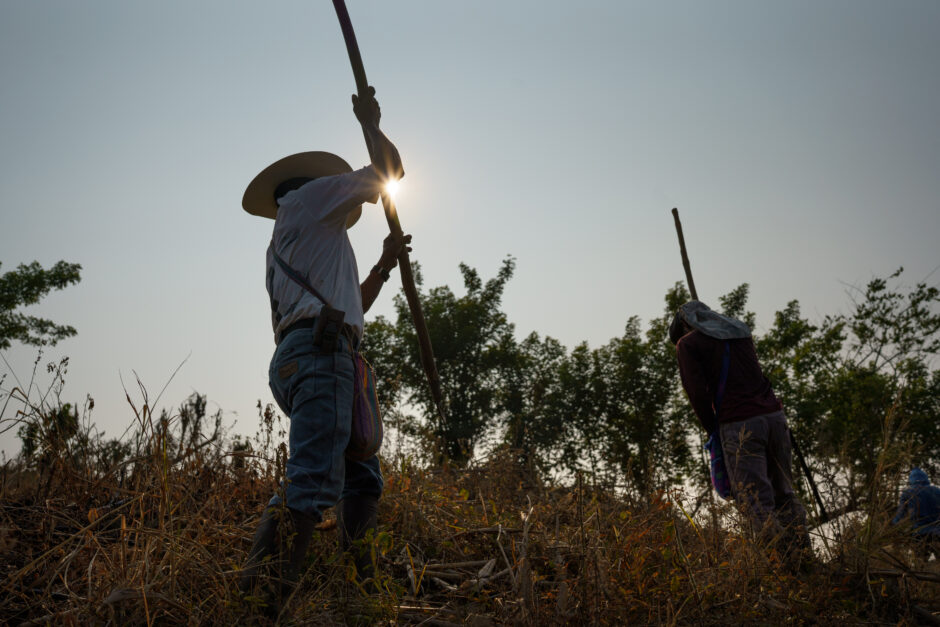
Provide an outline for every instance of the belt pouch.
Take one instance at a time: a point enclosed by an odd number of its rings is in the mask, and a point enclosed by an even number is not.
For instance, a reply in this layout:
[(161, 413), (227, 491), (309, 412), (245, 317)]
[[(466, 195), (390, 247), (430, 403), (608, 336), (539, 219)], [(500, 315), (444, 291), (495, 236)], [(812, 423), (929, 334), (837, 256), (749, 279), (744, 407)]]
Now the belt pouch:
[(337, 349), (338, 340), (343, 326), (345, 313), (328, 305), (324, 305), (316, 318), (313, 335), (313, 343), (324, 352), (333, 352)]

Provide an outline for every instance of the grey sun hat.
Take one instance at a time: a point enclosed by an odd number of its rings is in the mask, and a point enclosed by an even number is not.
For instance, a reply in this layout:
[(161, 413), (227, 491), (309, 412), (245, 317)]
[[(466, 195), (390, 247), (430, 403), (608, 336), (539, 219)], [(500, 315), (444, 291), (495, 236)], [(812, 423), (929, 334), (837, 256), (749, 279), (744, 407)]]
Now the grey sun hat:
[(683, 322), (692, 329), (697, 330), (710, 337), (721, 340), (740, 339), (751, 337), (751, 332), (748, 326), (743, 322), (716, 312), (700, 301), (692, 300), (679, 307), (669, 329), (670, 340), (675, 344), (682, 335), (681, 331)]

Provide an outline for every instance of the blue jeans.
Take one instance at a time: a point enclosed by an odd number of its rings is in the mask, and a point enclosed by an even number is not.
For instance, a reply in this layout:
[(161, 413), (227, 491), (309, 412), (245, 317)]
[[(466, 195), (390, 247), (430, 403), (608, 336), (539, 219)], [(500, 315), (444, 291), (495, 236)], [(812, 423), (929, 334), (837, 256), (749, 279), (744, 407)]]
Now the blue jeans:
[[(281, 409), (290, 419), (288, 460), (286, 466), (286, 500), (289, 507), (320, 519), (322, 512), (348, 496), (381, 496), (383, 481), (377, 456), (361, 462), (349, 460), (344, 454), (350, 435), (352, 415), (354, 380), (353, 349), (347, 338), (341, 338), (336, 352), (325, 353), (313, 344), (313, 328), (294, 330), (283, 338), (273, 355), (269, 371), (269, 384), (275, 399)], [(282, 499), (276, 494), (268, 505), (279, 505)]]

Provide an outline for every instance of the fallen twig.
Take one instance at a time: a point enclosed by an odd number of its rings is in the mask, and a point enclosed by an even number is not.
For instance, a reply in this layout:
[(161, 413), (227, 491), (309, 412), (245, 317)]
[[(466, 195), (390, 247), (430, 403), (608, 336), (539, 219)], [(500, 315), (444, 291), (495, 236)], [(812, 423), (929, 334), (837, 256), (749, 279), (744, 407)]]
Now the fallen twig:
[[(891, 570), (869, 570), (868, 575), (875, 577), (884, 577), (893, 578), (910, 577), (917, 580), (935, 583), (940, 583), (940, 575), (921, 571), (916, 571), (908, 570), (903, 572)], [(862, 574), (860, 573), (846, 573), (849, 574)]]
[(508, 528), (497, 525), (497, 526), (473, 529), (467, 529), (451, 535), (447, 540), (452, 540), (459, 537), (475, 533), (496, 533), (498, 534), (503, 532), (508, 533), (521, 533), (523, 530), (516, 528)]
[(483, 566), (491, 560), (475, 560), (473, 561), (457, 562), (437, 564), (433, 563), (429, 563), (425, 566), (428, 571), (432, 571), (448, 570), (464, 568), (478, 568)]

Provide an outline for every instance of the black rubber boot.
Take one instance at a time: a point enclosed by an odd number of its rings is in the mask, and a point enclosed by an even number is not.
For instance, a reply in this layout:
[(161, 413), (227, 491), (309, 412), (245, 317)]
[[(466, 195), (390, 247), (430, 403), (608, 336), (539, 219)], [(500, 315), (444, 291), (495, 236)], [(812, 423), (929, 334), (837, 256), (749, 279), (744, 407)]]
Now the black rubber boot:
[(788, 528), (785, 537), (784, 550), (785, 564), (794, 573), (808, 574), (815, 569), (815, 558), (811, 541), (805, 525), (799, 525), (792, 525)]
[(243, 594), (250, 594), (256, 584), (265, 584), (260, 595), (266, 599), (271, 610), (278, 612), (283, 602), (292, 592), (300, 576), (306, 554), (317, 519), (311, 516), (290, 508), (269, 507), (264, 512), (254, 537), (253, 545), (239, 582), (239, 588)]
[[(273, 562), (278, 559), (278, 517), (277, 508), (267, 507), (264, 511), (253, 538), (253, 545), (241, 574), (239, 584), (239, 588), (243, 594), (249, 594), (262, 573), (269, 574), (274, 566)], [(266, 563), (265, 558), (269, 558)]]
[(318, 518), (287, 507), (292, 525), (293, 535), (287, 540), (287, 546), (283, 549), (285, 562), (281, 577), (283, 593), (289, 594), (300, 579), (306, 554), (309, 547), (312, 535), (318, 522)]
[(365, 537), (369, 530), (374, 530), (377, 523), (377, 514), (378, 498), (371, 496), (351, 496), (344, 499), (337, 507), (337, 524), (339, 536), (340, 547), (343, 552), (355, 551), (353, 558), (360, 581), (374, 577), (374, 566), (370, 547), (354, 547), (353, 544)]

